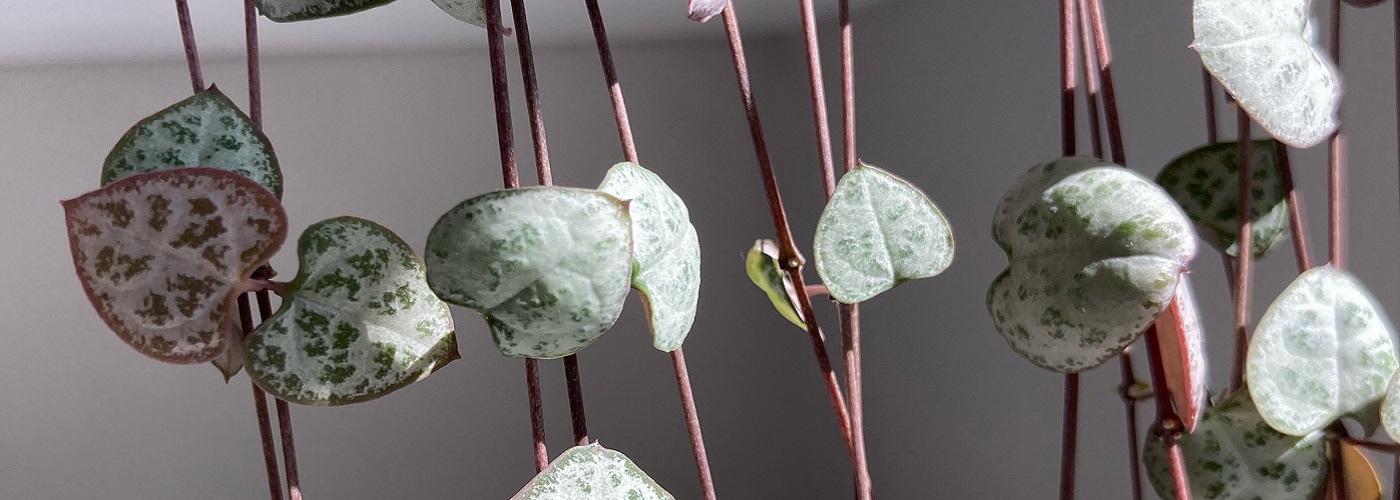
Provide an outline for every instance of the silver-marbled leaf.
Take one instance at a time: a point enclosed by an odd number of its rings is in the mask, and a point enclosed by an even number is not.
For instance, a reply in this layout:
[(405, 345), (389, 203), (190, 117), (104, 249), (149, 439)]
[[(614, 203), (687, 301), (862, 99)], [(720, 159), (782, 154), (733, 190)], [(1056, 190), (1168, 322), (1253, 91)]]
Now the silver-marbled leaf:
[(101, 176), (102, 186), (135, 174), (184, 167), (213, 167), (238, 173), (257, 182), (282, 198), (283, 179), (278, 162), (269, 140), (236, 105), (214, 86), (143, 119), (127, 131), (106, 157)]
[[(1182, 207), (1198, 229), (1203, 239), (1214, 248), (1231, 256), (1237, 255), (1239, 197), (1238, 192), (1238, 144), (1233, 142), (1205, 145), (1174, 159), (1158, 175), (1156, 180)], [(1255, 258), (1261, 258), (1288, 235), (1287, 194), (1278, 170), (1277, 142), (1271, 140), (1252, 140), (1250, 165), (1252, 180), (1251, 222)]]
[(774, 307), (784, 318), (806, 331), (807, 326), (798, 307), (797, 291), (790, 277), (780, 269), (778, 258), (779, 253), (776, 243), (771, 240), (762, 239), (756, 241), (747, 253), (745, 267), (750, 280), (764, 292)]
[(1361, 411), (1384, 395), (1388, 382), (1398, 366), (1392, 326), (1379, 303), (1354, 276), (1327, 265), (1304, 272), (1278, 296), (1260, 319), (1247, 354), (1246, 376), (1252, 396), (1262, 415), (1272, 427), (1286, 434), (1301, 435), (1326, 427), (1338, 418)]
[(236, 295), (250, 288), (251, 274), (273, 256), (286, 238), (287, 220), (281, 204), (270, 191), (241, 175), (214, 168), (185, 168), (134, 175), (64, 203), (73, 261), (84, 291), (107, 326), (132, 347), (143, 354), (168, 363), (187, 364), (211, 362), (230, 347), (232, 331), (229, 311)]
[(701, 278), (700, 271), (701, 255), (697, 232), (690, 220), (688, 210), (682, 199), (656, 174), (634, 163), (619, 163), (609, 170), (599, 189), (627, 202), (632, 224), (634, 272), (632, 284), (641, 294), (647, 309), (656, 350), (671, 352), (681, 347), (696, 318)]
[(1400, 371), (1397, 371), (1392, 377), (1387, 386), (1387, 390), (1380, 408), (1381, 423), (1387, 432), (1395, 441), (1400, 442)]
[(1204, 65), (1247, 112), (1274, 137), (1292, 146), (1303, 148), (1315, 146), (1330, 135), (1338, 126), (1337, 112), (1341, 96), (1341, 84), (1338, 72), (1329, 59), (1309, 38), (1309, 16), (1310, 0), (1194, 0), (1193, 21), (1195, 40), (1192, 46), (1199, 54)]
[(439, 8), (453, 17), (459, 20), (482, 28), (486, 28), (486, 20), (485, 5), (483, 0), (432, 0)]
[(588, 445), (575, 447), (563, 453), (526, 485), (512, 500), (674, 500), (673, 496), (662, 488), (633, 462), (620, 452), (607, 449), (595, 443)]
[[(1324, 485), (1327, 469), (1324, 435), (1320, 430), (1301, 437), (1284, 435), (1269, 427), (1260, 416), (1249, 398), (1248, 391), (1241, 390), (1216, 406), (1207, 410), (1193, 433), (1182, 435), (1178, 442), (1183, 455), (1192, 498), (1218, 500), (1313, 500)], [(1162, 498), (1176, 498), (1165, 445), (1160, 437), (1148, 431), (1144, 445), (1143, 460), (1151, 484)]]
[(421, 379), (458, 357), (450, 310), (427, 286), (425, 265), (409, 246), (388, 229), (365, 219), (341, 217), (316, 223), (306, 229), (298, 240), (300, 269), (297, 277), (285, 286), (280, 310), (257, 327), (246, 341), (248, 374), (264, 389), (282, 399), (306, 405), (328, 406), (356, 403), (378, 398)]
[(1034, 167), (1020, 178), (1001, 201), (993, 221), (993, 237), (1009, 257), (1009, 268), (994, 280), (987, 294), (988, 308), (996, 328), (1016, 352), (1041, 367), (1062, 373), (1075, 373), (1101, 365), (1134, 341), (1169, 305), (1186, 264), (1195, 255), (1196, 243), (1190, 221), (1163, 189), (1133, 171), (1100, 160), (1088, 158), (1064, 158)]
[(275, 22), (292, 22), (342, 16), (355, 13), (388, 4), (395, 0), (257, 0), (257, 8), (262, 15)]
[(507, 356), (552, 359), (574, 354), (589, 345), (612, 326), (620, 314), (630, 288), (632, 273), (631, 221), (625, 203), (608, 194), (592, 190), (552, 187), (538, 187), (491, 192), (465, 201), (443, 215), (430, 232), (425, 253), (430, 287), (445, 301), (480, 311), (487, 321), (500, 354)]
[(730, 0), (688, 0), (688, 16), (691, 20), (702, 23), (706, 22), (714, 16), (720, 14), (727, 6)]
[(843, 303), (854, 304), (868, 300), (908, 280), (936, 276), (951, 264), (954, 253), (954, 241), (951, 228), (940, 210), (924, 193), (910, 183), (879, 168), (862, 164), (843, 176), (819, 219), (815, 235), (814, 256), (816, 270), (833, 298)]

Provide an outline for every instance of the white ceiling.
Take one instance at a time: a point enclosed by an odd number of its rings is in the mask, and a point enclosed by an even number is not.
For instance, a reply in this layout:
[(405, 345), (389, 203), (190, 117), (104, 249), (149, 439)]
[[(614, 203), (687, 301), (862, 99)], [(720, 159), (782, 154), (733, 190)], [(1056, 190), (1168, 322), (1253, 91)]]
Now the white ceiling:
[[(177, 58), (182, 54), (173, 0), (0, 0), (0, 66), (16, 66)], [(278, 25), (262, 18), (259, 27), (264, 54), (383, 52), (482, 45), (485, 31), (455, 20), (427, 0), (399, 0), (388, 5), (345, 17)], [(601, 0), (610, 35), (618, 40), (675, 39), (715, 36), (721, 29), (717, 18), (704, 26), (687, 20), (685, 14), (685, 0)], [(241, 0), (190, 0), (198, 47), (206, 58), (241, 54), (243, 45), (242, 6)], [(535, 0), (529, 4), (532, 37), (540, 44), (561, 44), (591, 41), (591, 33), (582, 0)], [(792, 0), (738, 0), (737, 9), (746, 34), (756, 35), (779, 30), (796, 31), (798, 2)], [(818, 0), (818, 8), (825, 19), (833, 16), (835, 0)], [(855, 9), (863, 8), (884, 0), (854, 0)]]

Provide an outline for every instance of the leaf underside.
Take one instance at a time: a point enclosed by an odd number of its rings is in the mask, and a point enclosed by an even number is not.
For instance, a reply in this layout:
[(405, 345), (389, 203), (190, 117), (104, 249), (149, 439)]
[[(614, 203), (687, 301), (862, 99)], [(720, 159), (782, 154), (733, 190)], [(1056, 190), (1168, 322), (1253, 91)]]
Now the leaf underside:
[(1303, 273), (1278, 296), (1259, 321), (1247, 355), (1246, 375), (1252, 396), (1265, 420), (1278, 431), (1293, 435), (1302, 435), (1324, 427), (1343, 416), (1359, 412), (1382, 397), (1388, 382), (1398, 366), (1393, 338), (1393, 329), (1381, 306), (1355, 277), (1327, 265)]
[(230, 327), (229, 346), (223, 353), (210, 362), (222, 375), (225, 383), (229, 383), (237, 374), (243, 370), (246, 361), (244, 348), (242, 324), (238, 316), (230, 314), (232, 326)]
[(797, 292), (791, 279), (781, 271), (778, 260), (779, 254), (776, 243), (771, 240), (762, 239), (756, 241), (754, 245), (747, 253), (745, 266), (748, 276), (755, 285), (764, 291), (775, 309), (787, 320), (805, 331), (807, 326), (797, 305)]
[(437, 298), (427, 285), (425, 265), (408, 245), (386, 228), (365, 219), (341, 217), (312, 224), (298, 240), (300, 267), (297, 279), (286, 285), (281, 309), (249, 335), (247, 342), (247, 371), (260, 386), (282, 399), (302, 404), (323, 406), (349, 404), (375, 399), (425, 377), (458, 357), (451, 315), (446, 304)]
[(563, 453), (526, 485), (512, 500), (670, 500), (674, 498), (622, 453), (607, 449), (596, 444), (575, 447)]
[[(1361, 447), (1342, 441), (1338, 443), (1342, 453), (1343, 468), (1343, 484), (1346, 489), (1345, 496), (1339, 496), (1331, 498), (1345, 498), (1349, 500), (1382, 500), (1382, 490), (1379, 477), (1374, 466)], [(1331, 490), (1333, 486), (1329, 483), (1326, 489)]]
[[(1312, 500), (1325, 485), (1327, 463), (1323, 432), (1314, 432), (1302, 437), (1284, 435), (1270, 428), (1258, 414), (1246, 391), (1242, 390), (1205, 412), (1196, 430), (1179, 438), (1192, 498), (1219, 500)], [(1144, 444), (1143, 461), (1151, 484), (1162, 498), (1176, 498), (1164, 441), (1149, 431)]]
[(1158, 345), (1157, 350), (1163, 361), (1166, 381), (1177, 413), (1188, 432), (1194, 430), (1207, 404), (1209, 395), (1206, 385), (1208, 375), (1204, 344), (1204, 334), (1200, 323), (1196, 304), (1189, 277), (1182, 275), (1171, 305), (1156, 321)]
[(611, 168), (598, 190), (627, 201), (632, 223), (634, 274), (631, 285), (641, 293), (646, 305), (655, 348), (664, 352), (671, 352), (681, 347), (696, 318), (701, 278), (700, 271), (701, 255), (697, 232), (690, 220), (688, 210), (681, 198), (657, 175), (636, 164), (620, 163)]
[(815, 266), (831, 296), (842, 303), (853, 304), (868, 300), (908, 280), (936, 276), (951, 264), (954, 253), (954, 241), (951, 228), (942, 213), (926, 195), (908, 182), (878, 168), (862, 164), (843, 176), (818, 222), (814, 244)]
[(728, 4), (730, 0), (688, 0), (688, 17), (692, 20), (703, 23), (706, 22), (714, 16), (720, 14)]
[(1292, 146), (1303, 148), (1315, 147), (1338, 127), (1337, 110), (1340, 103), (1341, 87), (1337, 71), (1329, 59), (1308, 37), (1309, 8), (1310, 0), (1195, 0), (1193, 10), (1194, 42), (1192, 46), (1200, 55), (1202, 62), (1249, 114), (1276, 138)]
[(240, 174), (212, 168), (185, 168), (134, 175), (64, 203), (74, 265), (86, 293), (102, 320), (123, 340), (143, 354), (168, 363), (191, 364), (214, 361), (229, 347), (232, 322), (228, 313), (233, 296), (247, 289), (251, 273), (274, 255), (286, 238), (286, 216), (275, 195)]
[(425, 252), (430, 286), (443, 300), (479, 311), (486, 319), (499, 352), (505, 356), (549, 359), (567, 356), (585, 348), (611, 327), (623, 309), (632, 278), (632, 241), (629, 216), (624, 202), (599, 191), (552, 187), (537, 187), (493, 192), (467, 200), (442, 216), (431, 231)]
[[(1187, 153), (1169, 163), (1155, 179), (1180, 205), (1201, 232), (1203, 239), (1217, 250), (1236, 257), (1238, 248), (1238, 148), (1235, 142), (1206, 145)], [(1278, 169), (1277, 142), (1270, 140), (1251, 141), (1250, 165), (1252, 181), (1251, 223), (1255, 258), (1262, 258), (1288, 234), (1287, 195)]]
[(1135, 340), (1169, 304), (1183, 270), (1195, 253), (1195, 237), (1189, 220), (1162, 189), (1136, 173), (1101, 160), (1086, 158), (1064, 158), (1033, 168), (1019, 179), (1000, 203), (993, 224), (993, 237), (1007, 254), (1011, 264), (992, 284), (987, 295), (988, 309), (997, 330), (1017, 353), (1044, 369), (1073, 374), (1101, 365)]
[(127, 131), (106, 157), (101, 177), (102, 186), (136, 174), (185, 167), (210, 167), (231, 171), (249, 178), (267, 188), (280, 199), (282, 195), (283, 177), (269, 140), (238, 107), (215, 87), (210, 88), (143, 119)]
[(453, 17), (459, 20), (482, 28), (486, 28), (485, 9), (485, 5), (483, 0), (432, 0), (439, 8)]
[(257, 0), (257, 8), (262, 15), (275, 22), (291, 22), (327, 18), (348, 15), (388, 4), (395, 0)]

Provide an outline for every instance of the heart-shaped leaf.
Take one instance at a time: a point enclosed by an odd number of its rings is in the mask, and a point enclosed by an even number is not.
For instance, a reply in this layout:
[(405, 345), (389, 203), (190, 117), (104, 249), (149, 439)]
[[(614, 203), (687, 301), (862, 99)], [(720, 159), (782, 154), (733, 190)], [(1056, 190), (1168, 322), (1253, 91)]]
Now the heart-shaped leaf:
[(674, 498), (622, 453), (607, 449), (596, 443), (584, 446), (578, 446), (564, 452), (525, 486), (512, 500), (669, 500)]
[(1163, 189), (1130, 170), (1097, 159), (1065, 158), (1035, 167), (1021, 177), (1001, 201), (993, 222), (993, 237), (1008, 255), (1010, 265), (991, 285), (986, 301), (995, 326), (1017, 353), (1041, 367), (1062, 373), (1075, 373), (1101, 365), (1131, 343), (1168, 307), (1183, 269), (1195, 253), (1195, 238), (1189, 221)]
[[(1237, 256), (1239, 198), (1238, 193), (1238, 145), (1234, 142), (1207, 145), (1187, 153), (1169, 163), (1158, 175), (1156, 181), (1179, 203), (1209, 245), (1231, 256)], [(1252, 141), (1250, 166), (1252, 179), (1251, 219), (1255, 258), (1262, 258), (1288, 234), (1286, 190), (1278, 171), (1277, 142), (1270, 140)]]
[(263, 187), (238, 174), (211, 168), (182, 168), (135, 175), (63, 203), (74, 264), (86, 294), (103, 320), (119, 337), (141, 353), (162, 361), (180, 364), (208, 363), (228, 349), (231, 336), (230, 303), (237, 294), (250, 288), (250, 275), (276, 253), (286, 237), (286, 216), (277, 198)]
[(1355, 277), (1328, 266), (1322, 266), (1303, 273), (1278, 296), (1259, 321), (1247, 355), (1246, 375), (1252, 396), (1264, 418), (1278, 431), (1293, 435), (1302, 435), (1324, 427), (1341, 417), (1359, 411), (1383, 396), (1388, 382), (1398, 366), (1393, 338), (1393, 328), (1380, 305)]
[(388, 4), (395, 0), (257, 0), (257, 8), (262, 15), (275, 22), (291, 22), (317, 19), (347, 15)]
[(791, 279), (781, 271), (778, 260), (779, 254), (776, 243), (771, 240), (757, 240), (746, 256), (746, 271), (752, 282), (764, 291), (776, 310), (785, 318), (805, 331), (807, 326), (797, 305), (798, 301), (797, 292)]
[(1156, 321), (1158, 345), (1157, 350), (1163, 361), (1166, 380), (1174, 406), (1188, 432), (1194, 430), (1208, 402), (1209, 394), (1206, 385), (1208, 375), (1204, 344), (1204, 336), (1200, 323), (1193, 291), (1188, 277), (1182, 276), (1171, 305), (1166, 312), (1158, 316)]
[(483, 0), (432, 0), (438, 7), (458, 20), (480, 27), (486, 28), (486, 20), (485, 5)]
[(1199, 54), (1204, 65), (1247, 112), (1273, 136), (1292, 146), (1306, 148), (1314, 146), (1330, 135), (1338, 127), (1337, 110), (1340, 103), (1341, 87), (1337, 70), (1308, 37), (1309, 9), (1310, 0), (1194, 0), (1193, 16), (1195, 40), (1192, 46)]
[(627, 201), (632, 223), (634, 272), (632, 284), (641, 294), (648, 312), (656, 350), (671, 352), (681, 347), (693, 324), (696, 315), (700, 288), (700, 250), (697, 233), (689, 218), (688, 210), (681, 198), (657, 175), (634, 163), (619, 163), (609, 170), (598, 190)]
[(492, 192), (467, 200), (443, 215), (432, 229), (425, 249), (429, 284), (442, 300), (480, 311), (487, 321), (498, 349), (503, 356), (551, 359), (566, 356), (584, 349), (614, 324), (623, 307), (632, 277), (632, 239), (627, 204), (599, 191), (552, 187), (539, 187)]
[(820, 218), (816, 230), (814, 248), (816, 270), (834, 299), (847, 304), (863, 302), (908, 280), (936, 276), (951, 264), (954, 252), (954, 241), (950, 226), (937, 206), (913, 185), (879, 168), (862, 164), (843, 176)]
[(315, 223), (298, 240), (300, 274), (284, 288), (282, 305), (276, 314), (266, 320), (247, 338), (248, 373), (261, 387), (282, 399), (302, 404), (324, 406), (349, 404), (375, 399), (427, 376), (458, 357), (449, 308), (427, 287), (425, 263), (397, 235), (370, 220), (342, 217)]
[(283, 186), (283, 177), (269, 140), (238, 107), (215, 87), (210, 88), (143, 119), (127, 131), (106, 157), (100, 183), (106, 185), (135, 174), (183, 167), (213, 167), (238, 173), (257, 182), (281, 198)]
[(688, 17), (692, 20), (703, 23), (706, 22), (714, 16), (720, 14), (728, 4), (730, 0), (688, 0)]
[[(1219, 500), (1312, 500), (1323, 487), (1327, 469), (1324, 435), (1319, 431), (1300, 437), (1284, 435), (1272, 429), (1261, 418), (1249, 398), (1248, 391), (1237, 391), (1234, 395), (1205, 412), (1196, 430), (1179, 438), (1178, 442), (1184, 458), (1192, 498)], [(1161, 438), (1149, 432), (1144, 444), (1143, 461), (1153, 487), (1162, 498), (1176, 498), (1165, 445)]]

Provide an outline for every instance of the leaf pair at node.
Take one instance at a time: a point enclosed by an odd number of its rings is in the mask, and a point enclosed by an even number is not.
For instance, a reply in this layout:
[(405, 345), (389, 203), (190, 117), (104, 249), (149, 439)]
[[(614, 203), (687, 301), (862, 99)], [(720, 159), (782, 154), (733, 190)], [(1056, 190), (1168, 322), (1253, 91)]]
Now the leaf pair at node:
[[(395, 0), (257, 0), (257, 8), (262, 15), (275, 22), (293, 22), (343, 16), (385, 5)], [(484, 0), (432, 0), (434, 4), (457, 19), (478, 26), (485, 27)]]

